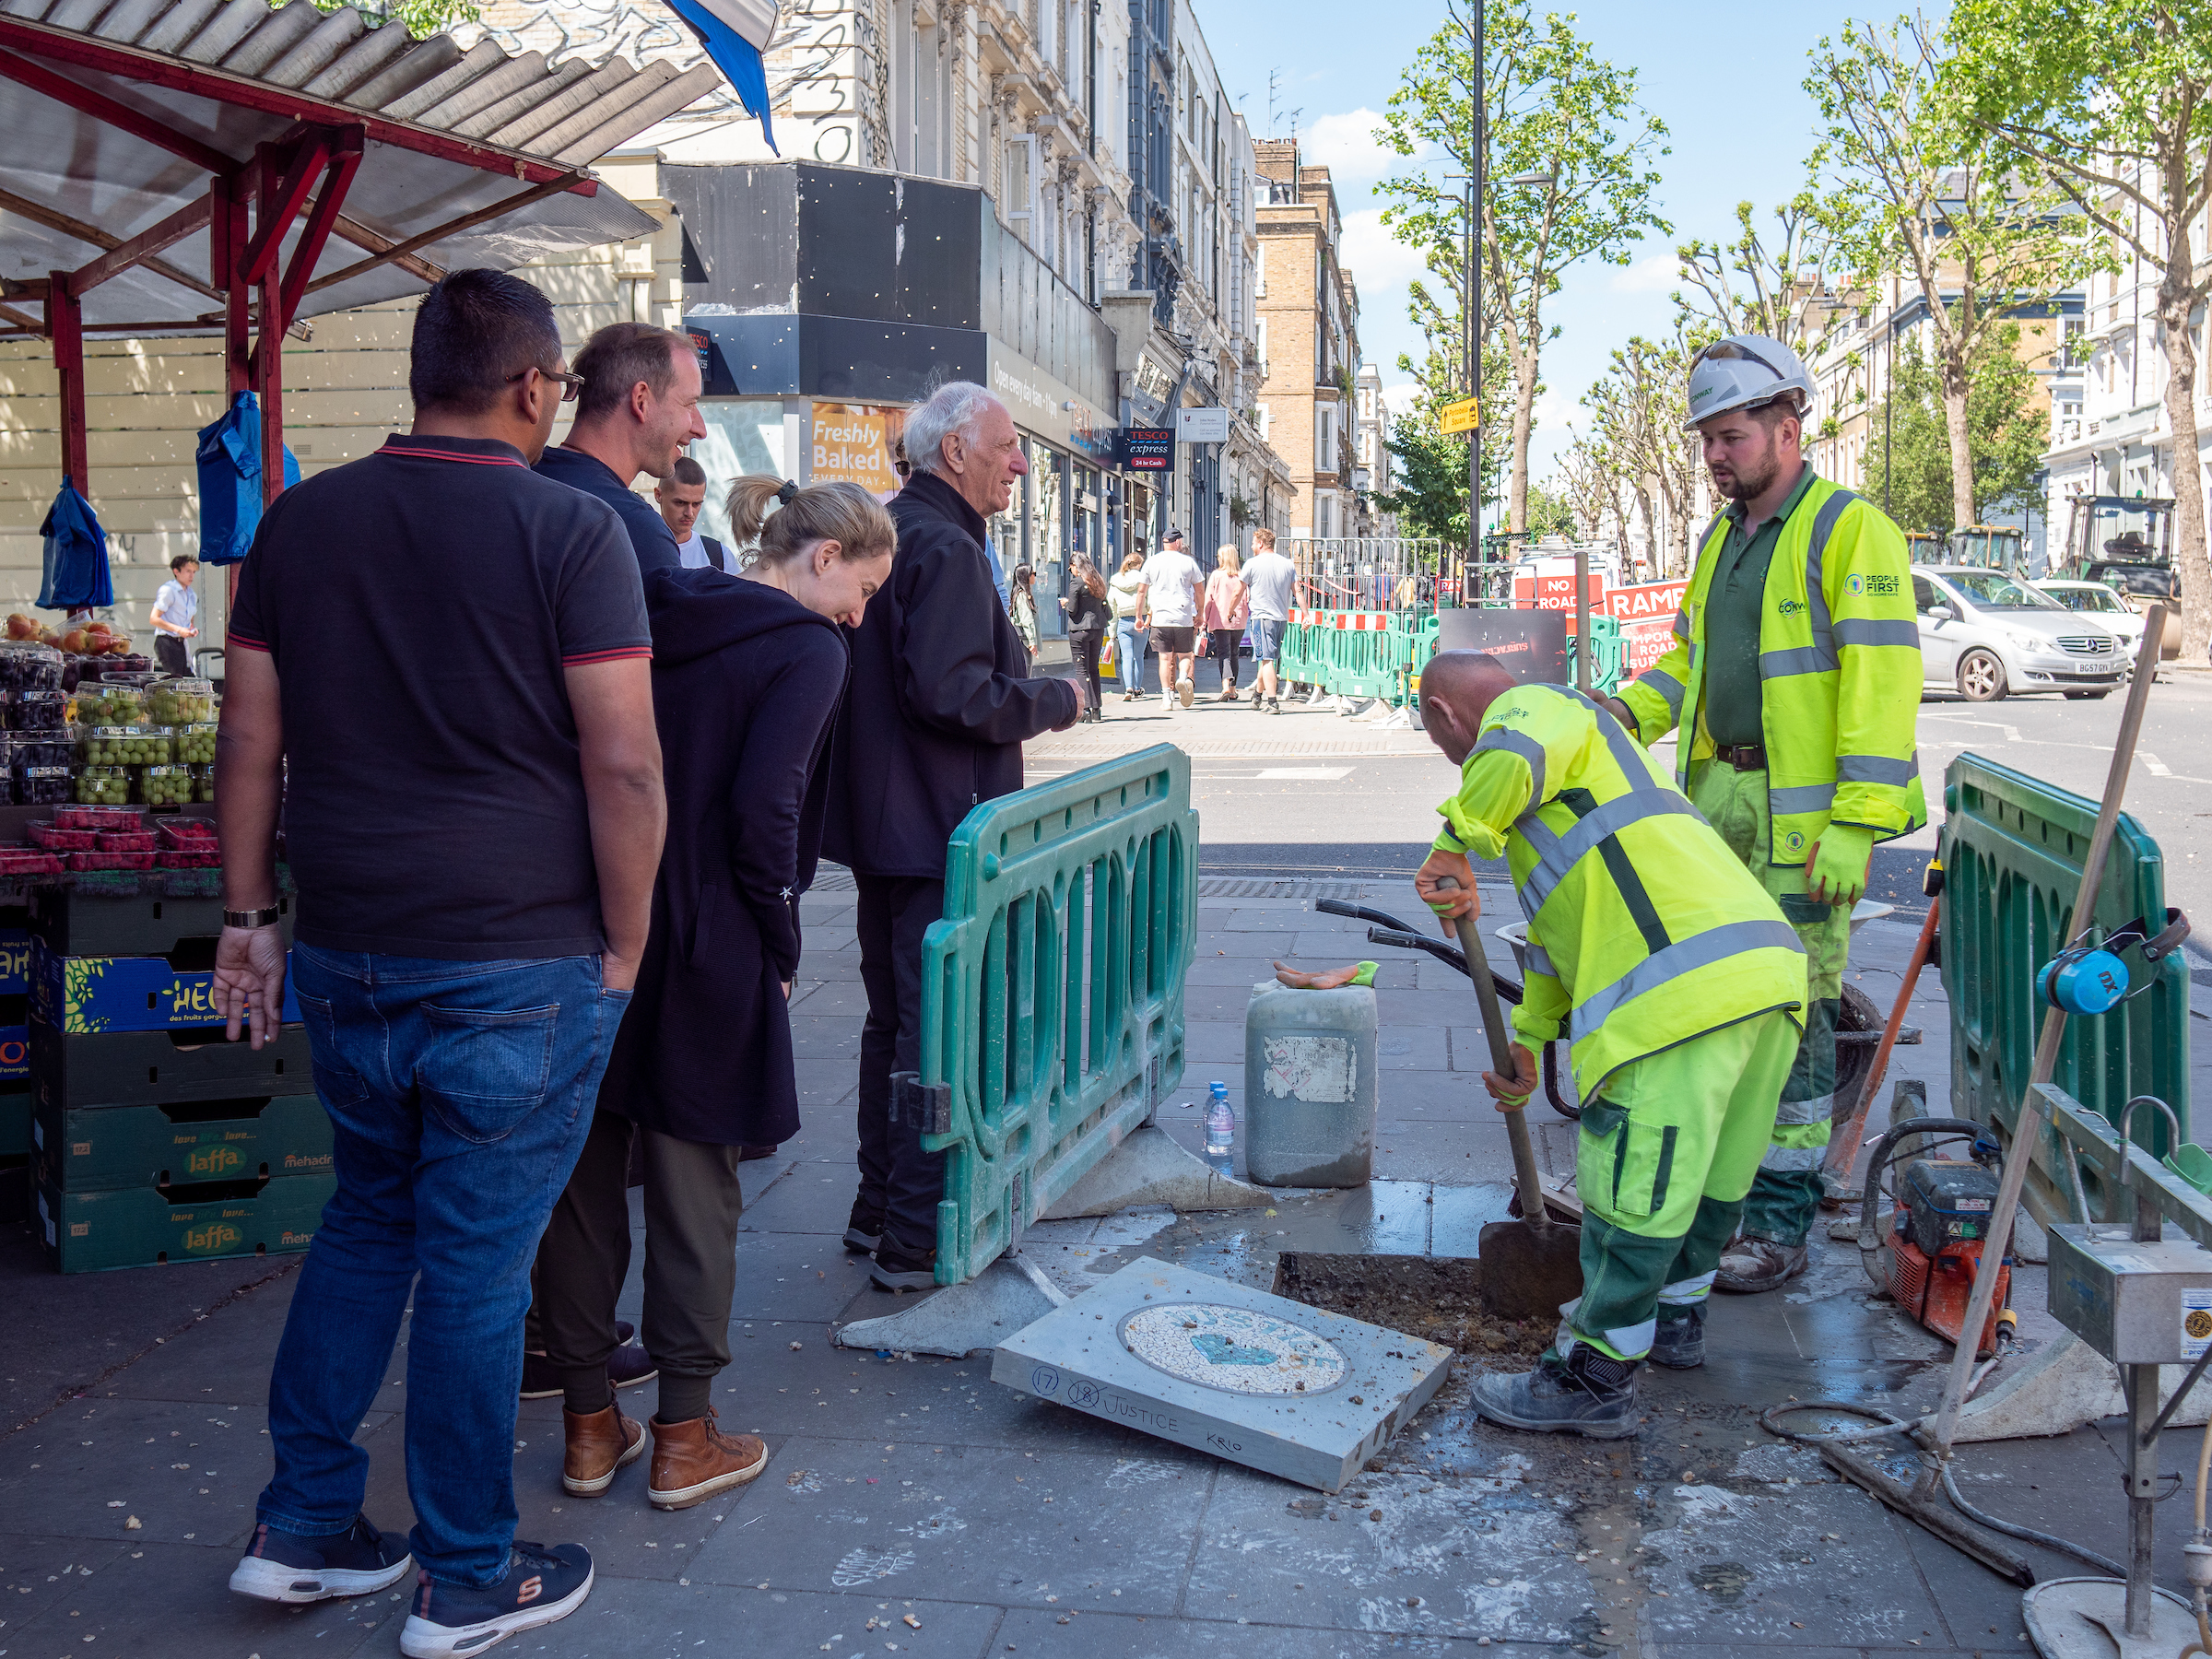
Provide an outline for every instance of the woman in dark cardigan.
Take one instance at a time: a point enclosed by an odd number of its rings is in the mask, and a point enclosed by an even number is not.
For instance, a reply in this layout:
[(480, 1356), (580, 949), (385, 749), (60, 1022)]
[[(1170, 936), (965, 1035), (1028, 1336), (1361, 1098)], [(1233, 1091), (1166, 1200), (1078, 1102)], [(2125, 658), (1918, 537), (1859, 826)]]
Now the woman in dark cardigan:
[(897, 531), (889, 514), (860, 487), (841, 482), (803, 489), (770, 477), (744, 477), (730, 497), (735, 544), (759, 537), (758, 559), (740, 577), (707, 569), (653, 571), (645, 579), (669, 825), (635, 997), (619, 1029), (589, 1139), (539, 1248), (537, 1294), (547, 1355), (564, 1385), (567, 1491), (595, 1497), (646, 1449), (644, 1430), (615, 1405), (605, 1373), (617, 1301), (629, 1261), (630, 1225), (625, 1188), (633, 1140), (641, 1140), (647, 1248), (641, 1336), (660, 1377), (647, 1498), (658, 1509), (683, 1509), (758, 1476), (768, 1455), (758, 1438), (720, 1432), (709, 1402), (712, 1380), (727, 1363), (742, 1147), (783, 1141), (799, 1128), (787, 1001), (800, 959), (798, 900), (815, 876), (827, 785), (820, 765), (850, 669), (841, 624), (858, 625), (867, 598), (888, 579)]

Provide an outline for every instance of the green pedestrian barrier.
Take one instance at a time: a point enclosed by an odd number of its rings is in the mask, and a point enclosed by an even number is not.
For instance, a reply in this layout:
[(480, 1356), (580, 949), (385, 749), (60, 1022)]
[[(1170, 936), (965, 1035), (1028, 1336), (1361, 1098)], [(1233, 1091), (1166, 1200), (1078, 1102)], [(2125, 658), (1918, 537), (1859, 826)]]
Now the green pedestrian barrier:
[[(1944, 870), (1941, 968), (1952, 1021), (1952, 1114), (2013, 1128), (2047, 1005), (2035, 993), (2035, 976), (2080, 930), (2069, 914), (2098, 809), (2097, 803), (1969, 753), (1947, 770), (1941, 853)], [(2188, 1138), (2188, 974), (2177, 952), (2150, 969), (2132, 954), (2127, 959), (2142, 993), (2099, 1017), (2069, 1017), (2053, 1079), (2053, 1087), (2115, 1124), (2131, 1098), (2150, 1094), (2173, 1108), (2182, 1140)], [(2163, 860), (2157, 841), (2130, 814), (2119, 818), (2093, 918), (2100, 937), (2138, 917), (2164, 918)], [(2136, 1112), (2128, 1134), (2156, 1159), (2174, 1153), (2176, 1141), (2160, 1113), (2147, 1109)], [(2055, 1141), (2034, 1155), (2049, 1167), (2059, 1168), (2064, 1151)], [(2093, 1190), (2087, 1195), (2100, 1216), (2105, 1195)]]
[(947, 1285), (973, 1278), (1130, 1133), (1152, 1119), (1161, 1094), (1180, 1082), (1184, 1065), (1184, 984), (1194, 946), (1199, 821), (1191, 805), (1189, 757), (1164, 744), (976, 806), (956, 830), (947, 853), (946, 914), (925, 935), (919, 1085), (897, 1088), (893, 1109), (925, 1112), (924, 1147), (949, 1153), (938, 1217), (936, 1281)]

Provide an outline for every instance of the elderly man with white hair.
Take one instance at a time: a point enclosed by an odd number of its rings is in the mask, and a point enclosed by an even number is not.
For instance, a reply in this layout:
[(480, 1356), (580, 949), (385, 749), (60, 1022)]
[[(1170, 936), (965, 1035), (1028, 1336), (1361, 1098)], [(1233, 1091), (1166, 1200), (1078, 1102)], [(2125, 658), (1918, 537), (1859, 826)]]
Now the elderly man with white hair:
[(849, 635), (853, 666), (833, 749), (823, 853), (853, 869), (858, 891), (857, 922), (868, 1011), (863, 1032), (858, 1092), (859, 1187), (843, 1240), (848, 1251), (874, 1254), (873, 1280), (887, 1290), (924, 1289), (934, 1285), (937, 1206), (943, 1194), (944, 1155), (924, 1150), (918, 1100), (895, 1112), (893, 1076), (919, 1071), (923, 935), (943, 912), (947, 853), (952, 832), (975, 805), (1022, 788), (1022, 741), (1074, 724), (1085, 710), (1077, 682), (1030, 676), (1030, 662), (997, 597), (983, 547), (987, 516), (1005, 511), (1026, 464), (1010, 414), (983, 386), (947, 382), (907, 417), (903, 443), (912, 477), (889, 506), (900, 533), (892, 576)]

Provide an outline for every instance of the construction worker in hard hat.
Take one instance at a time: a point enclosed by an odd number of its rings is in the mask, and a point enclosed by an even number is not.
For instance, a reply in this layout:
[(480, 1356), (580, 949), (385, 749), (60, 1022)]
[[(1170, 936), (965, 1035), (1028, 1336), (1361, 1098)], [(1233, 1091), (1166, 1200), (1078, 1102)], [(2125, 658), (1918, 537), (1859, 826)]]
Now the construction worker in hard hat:
[(1682, 1369), (1702, 1363), (1705, 1300), (1772, 1131), (1775, 1102), (1796, 1053), (1806, 996), (1806, 955), (1776, 901), (1691, 806), (1678, 787), (1606, 709), (1571, 688), (1520, 684), (1495, 658), (1464, 650), (1432, 656), (1420, 680), (1425, 730), (1462, 775), (1416, 889), (1446, 920), (1479, 912), (1469, 857), (1506, 857), (1528, 926), (1524, 998), (1513, 1013), (1513, 1077), (1483, 1076), (1500, 1111), (1523, 1111), (1537, 1078), (1534, 1053), (1566, 1032), (1582, 1109), (1576, 1155), (1583, 1295), (1564, 1306), (1558, 1342), (1532, 1372), (1478, 1378), (1473, 1402), (1480, 1415), (1510, 1427), (1609, 1439), (1636, 1432), (1637, 1372), (1643, 1359)]
[(1853, 907), (1865, 892), (1873, 845), (1922, 828), (1927, 816), (1914, 742), (1922, 672), (1906, 541), (1892, 522), (1865, 500), (1816, 475), (1800, 452), (1812, 383), (1796, 353), (1765, 335), (1728, 336), (1699, 351), (1689, 369), (1688, 430), (1698, 436), (1715, 490), (1729, 502), (1703, 536), (1667, 656), (1621, 689), (1615, 710), (1646, 746), (1678, 728), (1676, 776), (1700, 811), (1782, 906), (1807, 952), (1811, 1002), (1795, 1063), (1782, 1091), (1772, 1137), (1716, 1282), (1725, 1291), (1772, 1289), (1804, 1270), (1821, 1189), (1820, 1170), (1835, 1103), (1835, 1032)]

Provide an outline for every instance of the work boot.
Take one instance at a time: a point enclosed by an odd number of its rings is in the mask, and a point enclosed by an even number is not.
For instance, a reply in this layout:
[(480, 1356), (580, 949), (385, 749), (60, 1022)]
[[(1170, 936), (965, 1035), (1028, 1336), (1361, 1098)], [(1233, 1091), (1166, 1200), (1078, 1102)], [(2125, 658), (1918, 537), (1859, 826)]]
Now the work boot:
[(1476, 1380), (1472, 1400), (1478, 1416), (1507, 1427), (1535, 1432), (1570, 1432), (1600, 1439), (1632, 1437), (1638, 1430), (1636, 1365), (1611, 1358), (1586, 1344), (1577, 1343), (1565, 1360), (1547, 1350), (1533, 1371), (1515, 1375), (1489, 1374)]
[(562, 1481), (565, 1491), (575, 1497), (595, 1497), (608, 1488), (618, 1470), (638, 1459), (644, 1453), (644, 1429), (621, 1412), (618, 1404), (611, 1403), (599, 1412), (579, 1414), (563, 1410), (565, 1450)]
[(1700, 1304), (1682, 1311), (1678, 1317), (1669, 1318), (1665, 1310), (1661, 1312), (1649, 1358), (1653, 1363), (1672, 1369), (1694, 1369), (1701, 1366), (1704, 1359), (1704, 1309)]
[(912, 1254), (887, 1238), (876, 1252), (870, 1279), (878, 1288), (890, 1291), (928, 1290), (935, 1288), (935, 1252), (934, 1248)]
[(1772, 1290), (1804, 1272), (1808, 1265), (1807, 1244), (1787, 1245), (1770, 1240), (1741, 1236), (1728, 1246), (1720, 1258), (1715, 1281), (1715, 1288), (1735, 1293), (1756, 1293)]
[(763, 1441), (750, 1435), (725, 1436), (715, 1425), (712, 1408), (703, 1417), (671, 1425), (653, 1418), (653, 1453), (650, 1469), (648, 1497), (653, 1508), (671, 1511), (691, 1507), (722, 1491), (750, 1482), (763, 1471), (770, 1456)]
[(865, 1197), (856, 1197), (852, 1208), (842, 1241), (845, 1249), (853, 1254), (872, 1254), (880, 1245), (883, 1218), (881, 1206), (871, 1206)]

